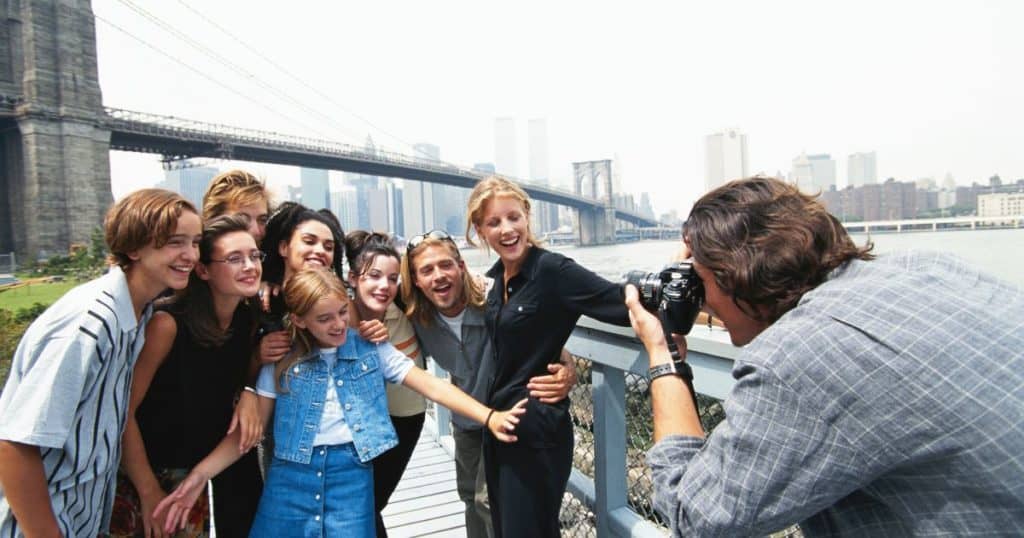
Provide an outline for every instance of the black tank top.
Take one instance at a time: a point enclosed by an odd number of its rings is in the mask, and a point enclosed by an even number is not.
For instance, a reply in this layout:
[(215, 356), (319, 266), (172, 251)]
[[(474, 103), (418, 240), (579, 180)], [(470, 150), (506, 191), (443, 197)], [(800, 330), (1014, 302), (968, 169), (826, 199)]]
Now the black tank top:
[(177, 324), (177, 334), (169, 354), (155, 374), (145, 397), (136, 414), (149, 461), (154, 468), (191, 468), (216, 447), (226, 434), (234, 408), (235, 399), (244, 382), (249, 367), (252, 349), (252, 314), (243, 302), (235, 312), (231, 325), (231, 335), (222, 345), (214, 347), (200, 347), (193, 339), (181, 310), (174, 305), (162, 308), (173, 316)]

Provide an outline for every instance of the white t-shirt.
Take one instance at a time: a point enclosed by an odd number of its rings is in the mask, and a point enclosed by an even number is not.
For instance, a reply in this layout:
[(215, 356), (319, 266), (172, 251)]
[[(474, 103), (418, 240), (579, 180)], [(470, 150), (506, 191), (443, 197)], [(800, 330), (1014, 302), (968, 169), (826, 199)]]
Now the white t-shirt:
[[(332, 373), (336, 358), (337, 348), (319, 348), (314, 353), (320, 354), (328, 367), (328, 381), (325, 386), (325, 401), (318, 431), (314, 439), (314, 446), (345, 444), (353, 441), (352, 434), (345, 420), (344, 411), (339, 400)], [(385, 381), (400, 385), (414, 364), (406, 355), (389, 343), (385, 342), (377, 345), (381, 368)], [(277, 385), (274, 374), (274, 363), (262, 366), (256, 387), (257, 394), (274, 400), (277, 396)], [(354, 334), (349, 330), (349, 338)]]
[(465, 309), (463, 309), (460, 313), (453, 317), (449, 317), (439, 313), (440, 316), (445, 323), (449, 326), (456, 337), (461, 343), (462, 337), (461, 330)]

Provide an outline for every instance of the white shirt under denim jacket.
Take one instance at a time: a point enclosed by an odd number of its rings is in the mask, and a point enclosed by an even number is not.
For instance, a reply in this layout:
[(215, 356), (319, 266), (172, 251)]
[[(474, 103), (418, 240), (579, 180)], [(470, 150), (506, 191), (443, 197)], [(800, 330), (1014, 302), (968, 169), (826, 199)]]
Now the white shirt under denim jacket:
[(353, 443), (360, 459), (364, 464), (397, 444), (397, 437), (389, 417), (384, 382), (400, 384), (414, 364), (404, 354), (389, 343), (373, 344), (361, 338), (355, 330), (348, 329), (345, 344), (335, 349), (315, 351), (304, 360), (297, 362), (286, 371), (280, 384), (275, 380), (273, 364), (265, 365), (261, 371), (256, 389), (259, 395), (276, 399), (273, 428), (275, 441), (274, 457), (298, 463), (309, 463), (314, 445)]

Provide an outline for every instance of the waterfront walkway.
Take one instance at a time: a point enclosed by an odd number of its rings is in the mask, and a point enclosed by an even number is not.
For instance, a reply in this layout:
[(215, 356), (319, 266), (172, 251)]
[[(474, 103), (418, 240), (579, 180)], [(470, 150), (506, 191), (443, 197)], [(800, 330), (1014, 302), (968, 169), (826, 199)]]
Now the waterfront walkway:
[(428, 416), (421, 437), (410, 462), (402, 478), (383, 513), (384, 521), (390, 538), (397, 538), (427, 536), (434, 537), (465, 537), (464, 518), (464, 505), (457, 495), (454, 461), (449, 451), (436, 440), (433, 419)]

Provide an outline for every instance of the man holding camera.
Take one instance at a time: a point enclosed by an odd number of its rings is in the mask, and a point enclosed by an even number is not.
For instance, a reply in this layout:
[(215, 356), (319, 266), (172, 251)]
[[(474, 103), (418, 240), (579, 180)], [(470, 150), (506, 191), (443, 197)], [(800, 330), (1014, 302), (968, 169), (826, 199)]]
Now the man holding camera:
[[(678, 375), (651, 376), (655, 445), (647, 455), (655, 487), (654, 504), (678, 536), (725, 536), (766, 534), (799, 522), (806, 536), (1024, 535), (1024, 293), (1018, 288), (972, 268), (952, 256), (930, 253), (871, 255), (871, 245), (859, 248), (819, 201), (776, 179), (756, 177), (729, 183), (705, 195), (692, 209), (683, 237), (705, 290), (706, 308), (725, 324), (735, 345), (745, 346), (732, 369), (737, 384), (724, 404), (726, 418), (706, 440), (685, 377), (689, 368), (673, 363), (659, 320), (640, 305), (635, 288), (626, 289), (633, 327), (647, 348), (653, 372), (678, 371)], [(674, 337), (684, 358), (685, 339)]]

